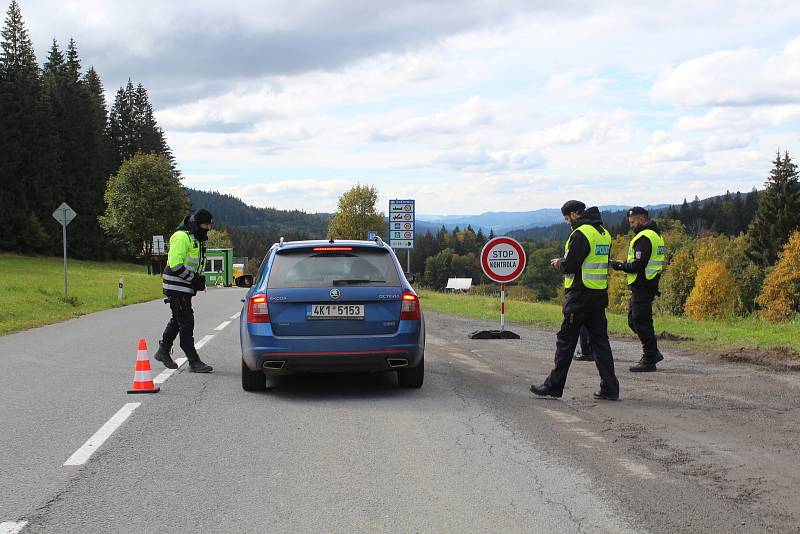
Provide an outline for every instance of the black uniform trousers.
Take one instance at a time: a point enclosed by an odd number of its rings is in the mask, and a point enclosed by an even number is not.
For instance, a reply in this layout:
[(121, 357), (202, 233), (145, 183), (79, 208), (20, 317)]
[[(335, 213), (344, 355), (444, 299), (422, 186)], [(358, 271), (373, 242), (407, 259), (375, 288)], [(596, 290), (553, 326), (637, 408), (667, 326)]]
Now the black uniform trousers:
[(600, 391), (611, 396), (619, 396), (619, 383), (615, 374), (613, 358), (607, 331), (607, 321), (604, 308), (593, 310), (586, 310), (576, 313), (565, 314), (561, 327), (557, 335), (555, 358), (555, 366), (543, 384), (548, 388), (557, 393), (562, 393), (565, 385), (569, 368), (572, 362), (575, 349), (579, 339), (581, 326), (585, 326), (592, 344), (594, 360), (601, 379)]
[(584, 325), (580, 329), (580, 347), (581, 353), (585, 356), (592, 356), (593, 350), (591, 342), (588, 331)]
[(654, 298), (650, 293), (633, 291), (629, 305), (628, 314), (628, 324), (632, 331), (636, 333), (642, 343), (643, 351), (643, 358), (648, 361), (654, 361), (658, 353), (657, 342), (653, 324), (652, 306)]
[(164, 345), (171, 346), (178, 335), (180, 335), (180, 346), (186, 355), (189, 361), (199, 360), (199, 356), (195, 348), (193, 335), (194, 325), (194, 315), (192, 307), (192, 296), (167, 296), (172, 314), (170, 319), (163, 333), (162, 340)]

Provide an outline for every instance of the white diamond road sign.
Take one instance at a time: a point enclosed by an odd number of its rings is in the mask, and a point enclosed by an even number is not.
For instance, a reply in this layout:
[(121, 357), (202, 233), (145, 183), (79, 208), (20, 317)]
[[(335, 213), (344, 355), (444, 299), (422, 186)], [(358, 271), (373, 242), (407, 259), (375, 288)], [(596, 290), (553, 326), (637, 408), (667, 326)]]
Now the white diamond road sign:
[(63, 226), (67, 226), (76, 216), (76, 212), (65, 202), (64, 202), (53, 212), (52, 216)]
[(389, 205), (389, 243), (392, 248), (399, 249), (410, 249), (414, 248), (415, 240), (415, 200), (390, 200)]

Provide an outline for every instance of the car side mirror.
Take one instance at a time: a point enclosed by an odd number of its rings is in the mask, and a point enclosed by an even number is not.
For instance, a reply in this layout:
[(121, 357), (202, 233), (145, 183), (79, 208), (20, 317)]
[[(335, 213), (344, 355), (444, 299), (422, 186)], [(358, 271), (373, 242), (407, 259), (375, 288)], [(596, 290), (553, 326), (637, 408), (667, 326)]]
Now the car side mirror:
[(249, 274), (245, 274), (235, 278), (235, 285), (238, 287), (248, 288), (252, 287), (253, 283), (253, 275)]
[(405, 273), (405, 276), (408, 282), (410, 283), (414, 283), (416, 279), (416, 276), (412, 273)]

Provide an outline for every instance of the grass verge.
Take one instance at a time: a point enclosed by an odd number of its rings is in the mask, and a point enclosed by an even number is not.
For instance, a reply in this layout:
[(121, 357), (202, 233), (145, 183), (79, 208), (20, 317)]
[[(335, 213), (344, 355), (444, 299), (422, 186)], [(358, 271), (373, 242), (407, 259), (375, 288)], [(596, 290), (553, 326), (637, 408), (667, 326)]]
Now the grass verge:
[[(711, 348), (720, 350), (757, 349), (780, 350), (791, 349), (797, 357), (800, 352), (800, 336), (795, 335), (800, 329), (800, 321), (796, 320), (783, 323), (771, 323), (755, 317), (733, 318), (722, 320), (695, 321), (687, 318), (667, 315), (656, 315), (654, 321), (655, 331), (684, 341), (693, 348)], [(449, 294), (420, 290), (423, 309), (450, 314), (497, 321), (499, 326), (500, 298), (465, 294)], [(506, 301), (506, 320), (544, 330), (557, 331), (563, 318), (560, 305), (538, 302)], [(607, 312), (609, 333), (613, 335), (633, 336), (627, 324), (627, 315)]]
[(162, 294), (160, 277), (147, 275), (144, 266), (124, 263), (79, 261), (68, 259), (68, 298), (64, 300), (63, 273), (63, 258), (41, 257), (32, 257), (10, 254), (0, 254), (0, 335), (57, 322), (101, 310), (120, 306), (117, 299), (118, 282), (121, 277), (125, 283), (123, 305), (157, 299)]

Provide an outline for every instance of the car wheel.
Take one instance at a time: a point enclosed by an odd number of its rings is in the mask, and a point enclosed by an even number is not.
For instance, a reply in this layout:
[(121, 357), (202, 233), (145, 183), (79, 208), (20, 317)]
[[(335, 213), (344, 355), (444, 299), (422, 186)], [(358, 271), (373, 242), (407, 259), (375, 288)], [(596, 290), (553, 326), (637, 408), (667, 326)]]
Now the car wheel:
[(266, 389), (266, 377), (264, 373), (260, 371), (251, 371), (247, 366), (243, 360), (242, 363), (242, 388), (246, 391), (262, 391)]
[(424, 375), (424, 355), (423, 357), (415, 368), (399, 369), (397, 370), (398, 384), (400, 387), (407, 388), (419, 388), (423, 385)]

